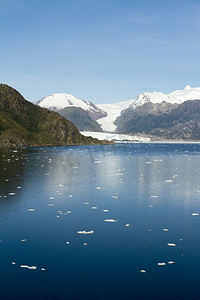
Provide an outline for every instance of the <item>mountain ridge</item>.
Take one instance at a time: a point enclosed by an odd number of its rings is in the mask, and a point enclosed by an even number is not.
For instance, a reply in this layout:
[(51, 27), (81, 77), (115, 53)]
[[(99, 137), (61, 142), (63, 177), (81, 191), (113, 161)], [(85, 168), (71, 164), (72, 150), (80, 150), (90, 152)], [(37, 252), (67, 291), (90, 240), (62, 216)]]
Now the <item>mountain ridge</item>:
[[(96, 139), (85, 137), (81, 135), (76, 127), (70, 122), (55, 112), (51, 112), (44, 108), (39, 107), (28, 101), (15, 89), (5, 84), (0, 84), (0, 147), (17, 147), (40, 146), (45, 146), (49, 145), (58, 146), (74, 145), (95, 144), (103, 144)], [(103, 143), (107, 143), (105, 140)]]

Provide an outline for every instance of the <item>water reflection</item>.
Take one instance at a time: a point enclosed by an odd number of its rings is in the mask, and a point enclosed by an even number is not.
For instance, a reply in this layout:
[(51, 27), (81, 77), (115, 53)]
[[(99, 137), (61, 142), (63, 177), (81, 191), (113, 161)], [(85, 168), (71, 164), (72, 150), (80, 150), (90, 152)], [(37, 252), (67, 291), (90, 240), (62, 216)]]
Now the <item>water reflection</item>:
[[(199, 269), (199, 259), (200, 240), (198, 236), (199, 218), (191, 216), (193, 212), (200, 213), (199, 192), (200, 188), (199, 181), (200, 164), (199, 145), (131, 144), (121, 145), (99, 146), (33, 149), (15, 152), (9, 150), (1, 151), (0, 160), (1, 171), (0, 180), (0, 213), (1, 217), (0, 240), (0, 256), (1, 270), (14, 284), (14, 291), (10, 290), (5, 276), (2, 276), (1, 291), (4, 298), (11, 299), (15, 292), (16, 299), (29, 299), (30, 292), (35, 299), (50, 299), (59, 295), (67, 297), (73, 295), (77, 299), (132, 299), (132, 294), (137, 299), (168, 299), (174, 294), (173, 285), (169, 286), (168, 282), (178, 281), (182, 293), (179, 298), (192, 299), (190, 292), (184, 290), (187, 271), (192, 263)], [(176, 261), (173, 266), (158, 269), (157, 262)], [(198, 277), (195, 270), (189, 270), (193, 281), (198, 286)], [(22, 270), (21, 264), (37, 266), (37, 270)], [(94, 234), (77, 234), (77, 230), (89, 232), (93, 230)], [(146, 277), (139, 273), (141, 269), (147, 269)], [(104, 222), (105, 219), (116, 219), (115, 223)], [(167, 247), (170, 242), (175, 243), (176, 247)], [(45, 273), (41, 274), (42, 267), (46, 269)], [(163, 229), (168, 227), (169, 231), (164, 233)], [(163, 287), (167, 291), (163, 298)], [(197, 287), (194, 292), (199, 296)], [(77, 281), (81, 283), (77, 290)], [(186, 253), (186, 258), (181, 255)], [(13, 260), (17, 265), (12, 265)], [(130, 223), (130, 227), (124, 226)]]

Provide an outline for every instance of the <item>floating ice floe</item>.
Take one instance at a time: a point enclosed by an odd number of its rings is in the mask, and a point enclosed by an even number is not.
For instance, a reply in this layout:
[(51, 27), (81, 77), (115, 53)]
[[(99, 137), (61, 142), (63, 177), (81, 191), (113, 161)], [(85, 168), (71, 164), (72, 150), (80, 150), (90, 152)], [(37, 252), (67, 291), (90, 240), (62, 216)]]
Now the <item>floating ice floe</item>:
[(107, 219), (103, 221), (107, 222), (118, 222), (118, 220), (112, 219)]
[(175, 243), (169, 243), (166, 245), (173, 247), (177, 246), (176, 245)]
[(38, 268), (35, 266), (30, 266), (29, 265), (28, 269), (34, 270)]
[(20, 266), (21, 268), (25, 268), (27, 269), (34, 270), (38, 268), (35, 266), (21, 265)]
[(157, 263), (158, 266), (163, 266), (167, 264), (163, 262), (161, 263)]
[(198, 213), (192, 213), (192, 216), (198, 216), (200, 214)]
[(89, 231), (84, 231), (86, 230), (82, 231), (77, 231), (78, 234), (93, 234), (95, 232), (93, 230)]
[(140, 273), (146, 273), (146, 270), (142, 270), (144, 269), (140, 270)]

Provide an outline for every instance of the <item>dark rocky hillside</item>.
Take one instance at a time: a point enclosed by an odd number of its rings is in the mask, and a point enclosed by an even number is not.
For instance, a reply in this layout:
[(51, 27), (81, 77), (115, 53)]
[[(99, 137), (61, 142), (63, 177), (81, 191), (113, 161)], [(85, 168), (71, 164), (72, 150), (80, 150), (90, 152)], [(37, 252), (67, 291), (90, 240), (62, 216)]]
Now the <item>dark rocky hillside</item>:
[(63, 117), (64, 117), (70, 121), (81, 131), (90, 131), (101, 132), (102, 130), (100, 126), (97, 122), (98, 121), (93, 120), (89, 113), (81, 108), (77, 107), (67, 107), (63, 109), (56, 111)]
[(48, 110), (35, 105), (25, 100), (20, 93), (11, 87), (5, 84), (0, 84), (0, 147), (16, 147), (39, 146), (46, 146), (50, 145), (57, 146), (73, 145), (94, 144), (100, 144), (109, 143), (106, 141), (99, 141), (90, 137), (85, 137), (79, 133), (78, 129), (70, 122), (55, 112), (51, 112)]
[(147, 103), (135, 109), (129, 107), (128, 109), (124, 110), (120, 116), (117, 119), (115, 123), (117, 126), (116, 132), (121, 133), (130, 133), (134, 134), (136, 133), (153, 135), (161, 138), (170, 139), (195, 140), (200, 140), (200, 100), (190, 100), (184, 102), (181, 104), (171, 104), (164, 102), (160, 104)]

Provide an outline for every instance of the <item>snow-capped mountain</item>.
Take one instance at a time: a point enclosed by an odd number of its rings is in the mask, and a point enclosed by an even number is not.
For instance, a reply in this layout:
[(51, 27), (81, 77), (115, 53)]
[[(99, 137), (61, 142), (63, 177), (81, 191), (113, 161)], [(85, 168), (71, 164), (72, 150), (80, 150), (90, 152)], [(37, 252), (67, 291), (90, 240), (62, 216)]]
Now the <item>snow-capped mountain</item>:
[[(69, 113), (74, 116), (71, 120), (74, 124), (82, 130), (88, 130), (93, 131), (91, 124), (82, 128), (77, 122), (83, 119), (83, 111), (90, 115), (92, 119), (99, 123), (95, 125), (97, 128), (99, 124), (104, 132), (111, 132), (126, 133), (129, 126), (127, 122), (129, 120), (133, 126), (132, 118), (138, 122), (138, 132), (140, 132), (142, 123), (136, 120), (136, 115), (140, 114), (140, 118), (149, 115), (154, 115), (169, 114), (180, 105), (189, 100), (200, 100), (200, 87), (191, 87), (187, 85), (184, 90), (177, 90), (168, 94), (165, 94), (161, 92), (147, 92), (140, 94), (137, 98), (126, 101), (108, 104), (103, 104), (95, 105), (91, 102), (87, 102), (77, 98), (70, 94), (55, 94), (46, 97), (35, 103), (38, 105), (58, 112), (63, 109), (70, 110), (65, 117), (69, 119)], [(72, 107), (83, 110), (80, 116), (80, 112), (74, 111)], [(188, 104), (187, 106), (182, 106), (182, 109), (188, 108)], [(197, 107), (199, 103), (194, 103), (195, 107)], [(88, 117), (84, 116), (86, 121), (88, 122)], [(178, 115), (177, 111), (173, 112)], [(99, 129), (95, 131), (101, 131)]]
[(160, 92), (146, 92), (138, 96), (137, 99), (132, 99), (127, 101), (110, 104), (101, 104), (97, 106), (106, 112), (108, 116), (98, 119), (97, 121), (102, 127), (103, 130), (107, 132), (113, 132), (116, 130), (117, 126), (114, 124), (116, 120), (121, 114), (123, 110), (130, 108), (135, 109), (141, 107), (145, 104), (149, 103), (156, 104), (166, 103), (173, 104), (180, 104), (186, 101), (191, 100), (200, 100), (200, 87), (191, 88), (188, 84), (184, 90), (177, 90), (171, 93), (167, 94)]
[(70, 94), (62, 93), (56, 93), (58, 94), (53, 94), (42, 99), (36, 102), (35, 103), (35, 104), (40, 106), (41, 107), (49, 109), (49, 110), (58, 111), (65, 108), (70, 107), (77, 107), (81, 108), (89, 113), (90, 116), (95, 120), (99, 118), (107, 116), (106, 115), (106, 113), (91, 102), (88, 102), (80, 99)]
[(192, 88), (188, 85), (189, 86), (186, 86), (184, 90), (177, 90), (171, 93), (167, 94), (165, 94), (161, 92), (157, 92), (155, 91), (151, 93), (149, 92), (144, 93), (139, 95), (137, 98), (131, 105), (134, 108), (143, 105), (148, 102), (150, 102), (154, 104), (158, 104), (163, 102), (164, 101), (171, 104), (180, 104), (188, 100), (193, 100), (200, 99), (200, 87)]

